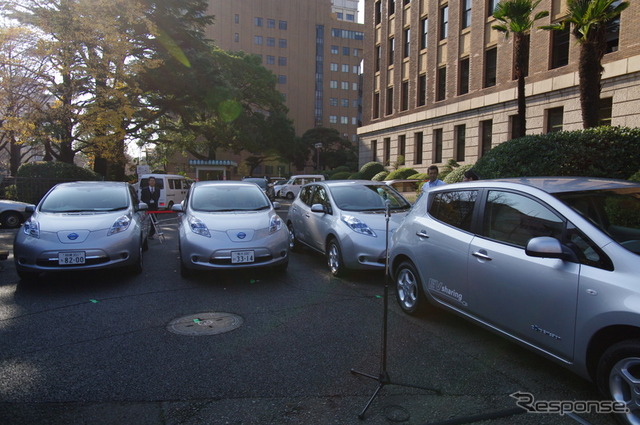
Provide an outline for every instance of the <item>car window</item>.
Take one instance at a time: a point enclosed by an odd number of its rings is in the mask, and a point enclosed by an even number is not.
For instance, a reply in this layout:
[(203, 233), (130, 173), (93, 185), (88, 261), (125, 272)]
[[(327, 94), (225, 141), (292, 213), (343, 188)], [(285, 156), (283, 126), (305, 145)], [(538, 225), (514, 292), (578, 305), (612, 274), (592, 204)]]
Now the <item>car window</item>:
[(320, 204), (324, 206), (328, 206), (329, 204), (328, 197), (325, 188), (318, 186), (316, 191), (315, 191), (313, 195), (311, 204)]
[(391, 209), (396, 210), (409, 208), (410, 206), (406, 200), (393, 189), (386, 185), (361, 184), (355, 185), (336, 186), (331, 188), (331, 193), (336, 204), (341, 210), (352, 211), (373, 211), (386, 209), (386, 202), (389, 201)]
[(302, 188), (299, 196), (301, 201), (306, 204), (310, 206), (312, 205), (312, 196), (315, 186), (311, 185), (312, 186), (307, 186)]
[(499, 241), (509, 243), (521, 247), (525, 247), (529, 240), (535, 237), (548, 236), (562, 240), (562, 235), (564, 228), (564, 220), (550, 209), (536, 200), (520, 194), (502, 191), (492, 190), (488, 192), (487, 201), (484, 212), (482, 235)]
[(478, 192), (474, 190), (460, 190), (462, 191), (440, 192), (435, 194), (429, 208), (429, 214), (436, 219), (445, 223), (466, 231), (471, 231), (473, 213), (476, 202)]

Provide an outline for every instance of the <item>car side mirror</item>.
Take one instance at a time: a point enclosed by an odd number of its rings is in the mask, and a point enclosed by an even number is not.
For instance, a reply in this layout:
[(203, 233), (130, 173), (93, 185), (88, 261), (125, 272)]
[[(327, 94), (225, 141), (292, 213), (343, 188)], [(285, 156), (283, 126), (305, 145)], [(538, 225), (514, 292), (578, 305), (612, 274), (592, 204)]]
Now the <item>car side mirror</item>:
[(570, 248), (563, 245), (558, 239), (551, 237), (537, 237), (529, 240), (525, 250), (526, 255), (539, 258), (555, 258), (574, 262), (578, 262), (578, 259), (575, 253)]
[(35, 211), (36, 206), (34, 204), (30, 204), (25, 206), (25, 212), (30, 213), (36, 212)]
[(313, 204), (311, 207), (311, 211), (315, 213), (323, 213), (323, 214), (327, 213), (325, 206), (321, 204)]
[(148, 204), (143, 202), (139, 202), (137, 208), (138, 211), (143, 211), (148, 210)]
[(274, 209), (278, 209), (281, 208), (281, 204), (279, 202), (275, 201), (273, 202), (272, 203)]
[(179, 212), (184, 212), (182, 203), (178, 204), (174, 204), (172, 207), (172, 211)]

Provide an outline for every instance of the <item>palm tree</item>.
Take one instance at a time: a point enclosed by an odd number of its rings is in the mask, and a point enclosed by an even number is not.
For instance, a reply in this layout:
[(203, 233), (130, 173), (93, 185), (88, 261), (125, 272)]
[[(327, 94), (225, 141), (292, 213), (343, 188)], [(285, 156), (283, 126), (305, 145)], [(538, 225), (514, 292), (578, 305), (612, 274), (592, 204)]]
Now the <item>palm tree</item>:
[(501, 24), (493, 25), (491, 28), (504, 33), (507, 38), (511, 32), (514, 36), (514, 53), (515, 57), (514, 66), (514, 73), (517, 80), (518, 124), (518, 132), (517, 137), (523, 137), (526, 133), (526, 105), (525, 84), (526, 70), (528, 66), (528, 36), (534, 24), (534, 22), (549, 15), (549, 11), (541, 11), (532, 16), (533, 11), (537, 7), (541, 0), (534, 1), (530, 0), (504, 0), (499, 2), (494, 11), (493, 15)]
[(620, 15), (629, 5), (629, 1), (611, 0), (567, 0), (568, 16), (559, 23), (541, 28), (555, 30), (563, 30), (567, 24), (573, 26), (572, 33), (580, 44), (579, 71), (580, 97), (583, 124), (583, 128), (595, 127), (599, 125), (599, 116), (601, 84), (601, 80), (603, 69), (601, 61), (607, 49), (606, 34), (610, 23)]

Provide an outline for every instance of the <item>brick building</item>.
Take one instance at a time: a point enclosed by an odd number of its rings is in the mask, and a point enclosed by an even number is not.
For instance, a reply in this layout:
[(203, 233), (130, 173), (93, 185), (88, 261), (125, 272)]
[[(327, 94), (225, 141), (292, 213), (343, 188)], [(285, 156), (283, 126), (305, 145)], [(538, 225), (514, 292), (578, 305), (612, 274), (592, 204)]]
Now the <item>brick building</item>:
[[(422, 171), (432, 164), (442, 165), (452, 158), (461, 164), (473, 163), (493, 146), (513, 138), (516, 133), (517, 97), (513, 66), (513, 39), (491, 28), (498, 23), (491, 14), (498, 0), (370, 0), (365, 4), (365, 53), (363, 94), (363, 125), (360, 129), (359, 162), (378, 161), (390, 166), (404, 156), (406, 166)], [(582, 128), (577, 69), (579, 46), (569, 31), (553, 32), (537, 28), (559, 21), (565, 14), (567, 0), (542, 0), (535, 11), (549, 10), (549, 16), (536, 22), (530, 35), (528, 72), (526, 83), (527, 107), (527, 135)], [(609, 50), (603, 61), (604, 69), (601, 97), (601, 120), (612, 125), (637, 127), (640, 122), (640, 5), (632, 0), (619, 19), (617, 30), (608, 35)]]

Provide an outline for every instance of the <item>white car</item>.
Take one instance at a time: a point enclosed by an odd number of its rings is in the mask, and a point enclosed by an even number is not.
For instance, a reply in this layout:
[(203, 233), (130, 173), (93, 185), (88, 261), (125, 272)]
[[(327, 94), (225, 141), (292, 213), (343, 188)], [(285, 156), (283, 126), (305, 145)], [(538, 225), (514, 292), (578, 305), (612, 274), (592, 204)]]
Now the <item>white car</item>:
[(30, 216), (30, 212), (26, 211), (26, 207), (32, 204), (10, 200), (0, 200), (0, 226), (6, 228), (16, 228)]

